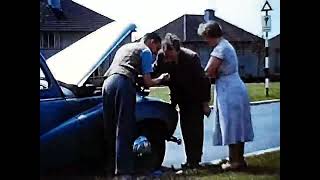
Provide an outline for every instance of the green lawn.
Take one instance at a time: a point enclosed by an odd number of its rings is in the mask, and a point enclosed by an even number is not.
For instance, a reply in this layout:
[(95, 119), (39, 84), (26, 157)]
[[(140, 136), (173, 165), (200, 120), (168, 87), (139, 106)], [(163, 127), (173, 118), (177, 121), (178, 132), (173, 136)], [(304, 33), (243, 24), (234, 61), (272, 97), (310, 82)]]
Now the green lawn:
[(200, 170), (196, 174), (188, 175), (173, 175), (179, 178), (174, 179), (180, 179), (179, 176), (183, 179), (212, 180), (225, 180), (230, 179), (245, 180), (275, 180), (280, 179), (280, 151), (275, 151), (277, 152), (266, 153), (262, 155), (254, 156), (247, 158), (246, 159), (248, 163), (248, 168), (242, 171), (234, 172), (228, 171), (230, 172), (224, 172), (220, 169), (218, 165), (212, 165)]
[(250, 83), (246, 84), (247, 86), (251, 102), (252, 101), (257, 101), (271, 99), (280, 99), (280, 82), (272, 82), (271, 84), (270, 82), (269, 93), (269, 97), (265, 97), (265, 90), (264, 83)]
[[(251, 102), (252, 101), (256, 101), (274, 99), (280, 99), (280, 82), (273, 82), (271, 83), (270, 84), (269, 93), (269, 97), (265, 97), (265, 90), (264, 83), (246, 83), (247, 87)], [(169, 93), (170, 91), (168, 87), (154, 87), (156, 88), (151, 88), (150, 96), (159, 98), (167, 102), (171, 102), (170, 101)], [(211, 103), (209, 104), (212, 104), (213, 100), (213, 98), (211, 98)], [(213, 87), (212, 90), (213, 92)]]
[[(280, 179), (280, 151), (271, 152), (260, 155), (252, 156), (245, 158), (249, 166), (245, 169), (240, 171), (223, 171), (221, 168), (221, 163), (217, 164), (210, 164), (206, 165), (202, 168), (196, 171), (190, 172), (187, 174), (184, 173), (178, 174), (178, 172), (174, 171), (169, 168), (167, 172), (163, 173), (161, 177), (153, 178), (150, 176), (141, 175), (135, 176), (138, 180), (148, 180), (155, 179), (164, 180), (168, 179), (173, 180), (276, 180)], [(101, 177), (95, 176), (93, 180), (108, 180), (104, 177)]]

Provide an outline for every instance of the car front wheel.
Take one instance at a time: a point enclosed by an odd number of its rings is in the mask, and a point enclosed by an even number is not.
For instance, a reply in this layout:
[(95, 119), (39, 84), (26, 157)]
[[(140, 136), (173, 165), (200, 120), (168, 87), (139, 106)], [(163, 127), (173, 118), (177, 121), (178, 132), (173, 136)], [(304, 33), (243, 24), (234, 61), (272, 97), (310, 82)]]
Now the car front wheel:
[(166, 146), (165, 140), (166, 130), (165, 126), (162, 121), (157, 120), (153, 120), (147, 119), (148, 120), (141, 121), (138, 125), (138, 136), (146, 136), (149, 141), (151, 145), (151, 153), (146, 153), (140, 156), (136, 156), (136, 162), (135, 166), (137, 172), (141, 172), (150, 171), (156, 170), (160, 168), (164, 159)]

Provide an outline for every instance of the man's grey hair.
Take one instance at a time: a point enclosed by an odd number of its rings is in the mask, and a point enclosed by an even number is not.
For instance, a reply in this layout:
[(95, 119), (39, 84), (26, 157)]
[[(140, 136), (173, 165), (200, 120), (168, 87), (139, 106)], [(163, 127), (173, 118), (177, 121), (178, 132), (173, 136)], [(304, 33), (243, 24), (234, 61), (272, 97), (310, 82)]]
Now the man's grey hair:
[(162, 42), (162, 49), (166, 49), (170, 50), (175, 49), (177, 51), (181, 50), (180, 49), (180, 38), (176, 35), (171, 33), (167, 33), (164, 38)]

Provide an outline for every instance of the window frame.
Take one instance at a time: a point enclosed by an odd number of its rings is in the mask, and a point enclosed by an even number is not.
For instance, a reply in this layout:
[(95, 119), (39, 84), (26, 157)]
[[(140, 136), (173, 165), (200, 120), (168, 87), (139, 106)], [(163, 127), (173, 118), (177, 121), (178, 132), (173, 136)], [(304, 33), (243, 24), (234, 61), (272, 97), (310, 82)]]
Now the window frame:
[[(61, 44), (60, 41), (60, 34), (58, 32), (46, 31), (41, 31), (40, 34), (40, 48), (43, 49), (59, 49)], [(49, 40), (53, 40), (53, 42), (49, 42), (51, 41)], [(51, 36), (51, 39), (50, 38)]]

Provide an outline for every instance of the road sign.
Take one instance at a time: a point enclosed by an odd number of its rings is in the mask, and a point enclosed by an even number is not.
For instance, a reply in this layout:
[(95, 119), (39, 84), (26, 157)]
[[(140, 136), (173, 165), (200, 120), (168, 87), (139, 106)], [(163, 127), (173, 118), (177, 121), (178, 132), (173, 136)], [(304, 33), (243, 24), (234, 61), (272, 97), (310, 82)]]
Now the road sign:
[(273, 10), (271, 6), (267, 0), (265, 3), (266, 4), (264, 4), (262, 9), (260, 10), (263, 11), (272, 11)]
[(271, 6), (267, 0), (266, 0), (264, 5), (263, 6), (262, 10), (261, 8), (262, 13), (264, 10), (265, 14), (266, 15), (262, 16), (262, 31), (266, 33), (266, 37), (265, 41), (266, 43), (265, 64), (265, 81), (266, 97), (270, 96), (269, 95), (269, 63), (268, 46), (268, 32), (272, 31), (271, 30), (271, 17), (272, 16), (268, 15), (268, 11), (272, 11), (273, 10), (271, 7)]
[(271, 30), (271, 16), (269, 15), (265, 15), (267, 16), (262, 16), (262, 31), (265, 32), (270, 32)]

